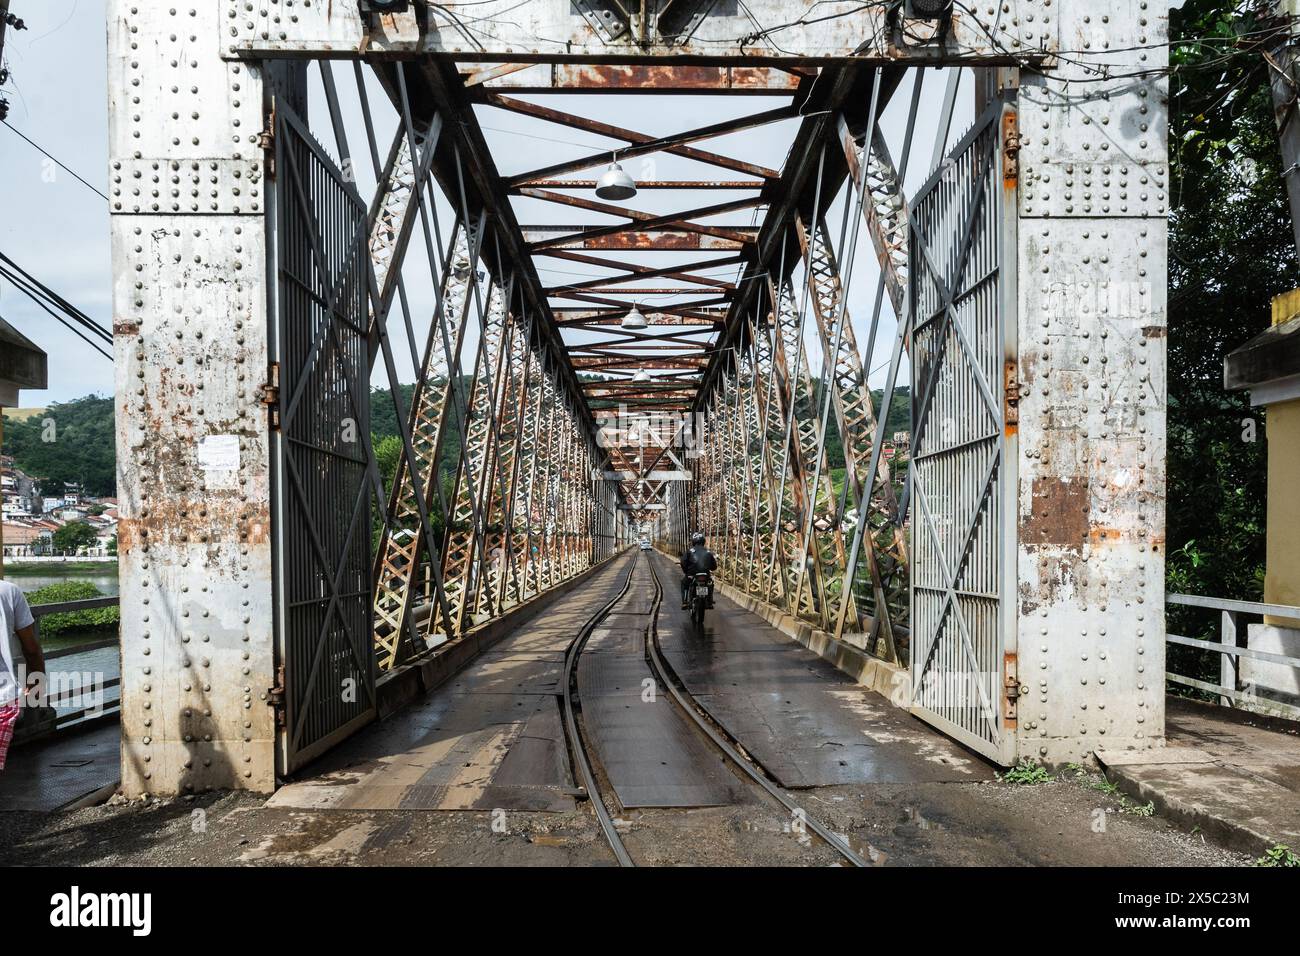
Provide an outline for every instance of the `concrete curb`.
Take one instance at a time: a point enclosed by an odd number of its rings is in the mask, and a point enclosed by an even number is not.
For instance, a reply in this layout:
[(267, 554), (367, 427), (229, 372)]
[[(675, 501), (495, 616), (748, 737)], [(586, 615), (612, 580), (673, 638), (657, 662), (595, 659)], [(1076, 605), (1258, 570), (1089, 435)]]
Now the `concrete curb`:
[[(1144, 762), (1137, 762), (1138, 757), (1127, 752), (1109, 753), (1099, 750), (1095, 754), (1107, 779), (1129, 797), (1141, 803), (1152, 803), (1159, 814), (1190, 832), (1196, 827), (1215, 843), (1230, 849), (1258, 855), (1278, 843), (1287, 843), (1291, 840), (1284, 834), (1266, 832), (1241, 815), (1239, 806), (1233, 806), (1229, 799), (1214, 806), (1213, 798), (1203, 799), (1205, 794), (1232, 792), (1235, 784), (1249, 786), (1249, 781), (1239, 778), (1238, 772), (1205, 754), (1198, 754), (1189, 748), (1167, 748), (1171, 751), (1187, 751), (1182, 756), (1172, 753)], [(1206, 776), (1218, 779), (1218, 786), (1205, 789)], [(1195, 783), (1190, 784), (1181, 779), (1184, 775)]]
[(908, 706), (901, 706), (894, 701), (901, 687), (906, 692), (901, 695), (903, 700), (910, 700), (910, 675), (906, 668), (886, 662), (872, 656), (865, 651), (836, 638), (832, 635), (805, 622), (798, 620), (783, 610), (742, 592), (719, 579), (715, 579), (715, 585), (722, 594), (743, 608), (761, 617), (778, 630), (809, 649), (863, 686), (873, 691), (901, 709), (908, 710)]

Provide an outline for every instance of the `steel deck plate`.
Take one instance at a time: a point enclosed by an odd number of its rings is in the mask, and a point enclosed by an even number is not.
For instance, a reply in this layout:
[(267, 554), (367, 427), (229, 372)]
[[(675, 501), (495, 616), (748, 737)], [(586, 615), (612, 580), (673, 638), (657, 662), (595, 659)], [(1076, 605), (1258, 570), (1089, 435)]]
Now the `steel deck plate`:
[(120, 725), (115, 721), (89, 730), (64, 732), (52, 738), (10, 748), (5, 771), (0, 772), (0, 810), (52, 811), (111, 783), (119, 777)]
[[(792, 789), (854, 783), (909, 783), (992, 779), (987, 765), (862, 686), (755, 615), (719, 594), (701, 635), (680, 608), (664, 604), (659, 621), (659, 636), (666, 658), (684, 684), (736, 740), (784, 786)], [(656, 557), (660, 581), (668, 581), (669, 561)]]

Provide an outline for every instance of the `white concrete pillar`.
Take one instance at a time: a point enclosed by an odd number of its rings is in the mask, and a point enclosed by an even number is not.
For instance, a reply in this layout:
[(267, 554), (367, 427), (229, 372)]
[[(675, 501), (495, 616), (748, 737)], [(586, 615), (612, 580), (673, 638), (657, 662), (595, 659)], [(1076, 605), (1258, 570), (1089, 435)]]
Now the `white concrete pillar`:
[(274, 787), (274, 717), (267, 698), (274, 683), (268, 441), (262, 390), (267, 381), (267, 280), (263, 85), (257, 67), (221, 59), (224, 25), (216, 2), (153, 3), (142, 0), (109, 0), (108, 15), (112, 236), (122, 626), (122, 783), (126, 794), (172, 794), (223, 786), (267, 791)]
[(1096, 749), (1154, 748), (1164, 743), (1165, 357), (1166, 353), (1167, 81), (1159, 72), (1167, 65), (1167, 4), (1125, 0), (1106, 4), (1053, 3), (1060, 50), (1070, 51), (1042, 75), (1023, 74), (1018, 99), (1018, 468), (1018, 622), (1014, 663), (1020, 684), (1015, 709), (1020, 756), (1055, 762), (1080, 759)]

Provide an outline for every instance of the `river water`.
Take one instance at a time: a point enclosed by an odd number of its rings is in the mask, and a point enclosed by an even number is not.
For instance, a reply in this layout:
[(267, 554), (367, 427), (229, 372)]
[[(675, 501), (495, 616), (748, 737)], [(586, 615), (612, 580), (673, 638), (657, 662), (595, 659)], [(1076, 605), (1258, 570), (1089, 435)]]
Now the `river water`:
[[(102, 683), (120, 677), (119, 647), (109, 646), (87, 651), (79, 651), (54, 657), (46, 663), (51, 679), (66, 687), (82, 687), (87, 689), (87, 699), (80, 701), (79, 706), (55, 708), (61, 714), (94, 706), (97, 697), (106, 705), (115, 705), (120, 696), (120, 686), (103, 688)], [(5, 577), (27, 594), (49, 585), (66, 581), (85, 581), (91, 583), (105, 596), (120, 594), (116, 568), (112, 565), (90, 571), (70, 571), (60, 569), (58, 565), (50, 565), (48, 571), (43, 568), (39, 574), (10, 574)], [(56, 653), (59, 647), (67, 646), (69, 638), (81, 638), (88, 642), (101, 642), (112, 635), (103, 631), (89, 631), (83, 635), (70, 631), (59, 635), (58, 642), (50, 642), (49, 652)]]
[(119, 584), (115, 568), (109, 571), (73, 572), (59, 572), (56, 566), (51, 566), (50, 571), (37, 574), (10, 574), (6, 578), (26, 593), (31, 592), (48, 585), (65, 581), (86, 581), (95, 585), (104, 596), (117, 595), (119, 591)]

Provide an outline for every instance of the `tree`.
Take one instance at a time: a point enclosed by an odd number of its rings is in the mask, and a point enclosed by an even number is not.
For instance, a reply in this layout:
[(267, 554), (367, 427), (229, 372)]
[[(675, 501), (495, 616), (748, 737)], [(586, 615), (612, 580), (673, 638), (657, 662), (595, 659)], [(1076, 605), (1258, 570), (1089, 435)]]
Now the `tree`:
[(64, 482), (81, 484), (87, 494), (94, 496), (110, 496), (115, 494), (116, 473), (115, 452), (114, 399), (88, 396), (71, 402), (51, 405), (44, 414), (22, 419), (6, 418), (4, 434), (4, 452), (13, 455), (18, 468), (42, 481), (44, 493), (51, 495), (61, 493)]
[[(40, 632), (42, 639), (47, 639), (71, 630), (117, 630), (120, 618), (120, 608), (115, 606), (44, 615), (40, 623)], [(33, 607), (99, 598), (105, 596), (95, 585), (87, 581), (67, 580), (44, 586), (28, 594), (28, 601)]]
[(53, 546), (56, 551), (66, 554), (77, 554), (82, 547), (92, 547), (97, 540), (97, 533), (93, 527), (84, 521), (72, 521), (57, 529), (52, 536)]
[[(1168, 330), (1168, 388), (1167, 589), (1242, 600), (1262, 597), (1266, 487), (1266, 452), (1262, 417), (1243, 394), (1223, 391), (1223, 356), (1269, 326), (1271, 298), (1300, 284), (1268, 83), (1268, 66), (1259, 43), (1260, 24), (1245, 4), (1221, 0), (1187, 0), (1181, 10), (1171, 10), (1171, 192)], [(1171, 631), (1196, 636), (1212, 623), (1185, 609), (1170, 609)], [(1170, 656), (1171, 670), (1180, 667), (1183, 648), (1173, 648)]]
[(1268, 84), (1267, 63), (1258, 47), (1238, 48), (1240, 36), (1258, 31), (1259, 24), (1230, 0), (1191, 0), (1172, 15), (1174, 77), (1171, 86), (1171, 183), (1173, 208), (1170, 221), (1168, 547), (1170, 584), (1217, 596), (1258, 599), (1262, 592), (1265, 503), (1265, 442), (1250, 442), (1247, 421), (1259, 418), (1244, 395), (1225, 393), (1222, 384), (1223, 355), (1268, 326), (1270, 298), (1300, 284)]

